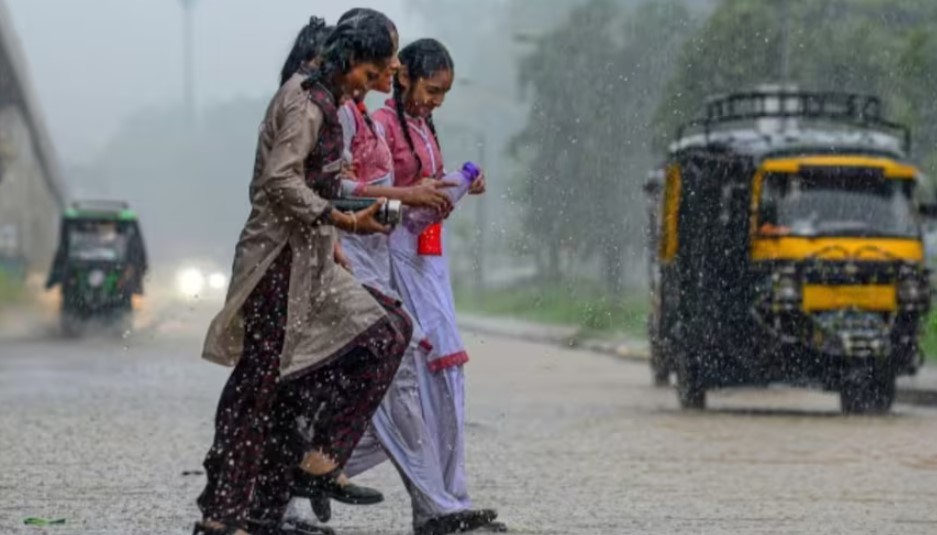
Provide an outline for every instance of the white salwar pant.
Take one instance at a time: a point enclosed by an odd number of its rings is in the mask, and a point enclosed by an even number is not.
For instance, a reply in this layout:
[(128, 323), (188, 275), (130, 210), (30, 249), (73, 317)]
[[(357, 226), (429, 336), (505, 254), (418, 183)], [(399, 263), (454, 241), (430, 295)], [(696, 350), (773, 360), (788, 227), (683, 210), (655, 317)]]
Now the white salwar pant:
[(464, 396), (461, 367), (438, 373), (430, 372), (427, 362), (431, 355), (427, 340), (432, 341), (420, 327), (418, 317), (407, 304), (407, 300), (391, 287), (392, 262), (389, 257), (387, 236), (344, 236), (343, 245), (357, 279), (393, 297), (401, 299), (414, 322), (414, 333), (401, 365), (380, 406), (372, 419), (372, 424), (345, 467), (345, 472), (350, 478), (358, 475), (389, 459), (401, 474), (412, 501), (414, 525), (420, 526), (432, 518), (468, 509), (472, 506), (467, 495), (464, 473), (464, 450), (461, 438), (463, 423), (462, 407)]
[(458, 504), (458, 510), (469, 510), (472, 506), (467, 489), (464, 430), (465, 388), (463, 365), (433, 368), (433, 362), (439, 363), (465, 354), (464, 345), (457, 327), (448, 260), (446, 256), (419, 256), (416, 251), (416, 237), (403, 228), (399, 228), (391, 235), (390, 252), (393, 284), (414, 321), (423, 330), (434, 348), (428, 359), (418, 359), (416, 367), (420, 390), (424, 421), (436, 444), (439, 463), (442, 470), (446, 493)]

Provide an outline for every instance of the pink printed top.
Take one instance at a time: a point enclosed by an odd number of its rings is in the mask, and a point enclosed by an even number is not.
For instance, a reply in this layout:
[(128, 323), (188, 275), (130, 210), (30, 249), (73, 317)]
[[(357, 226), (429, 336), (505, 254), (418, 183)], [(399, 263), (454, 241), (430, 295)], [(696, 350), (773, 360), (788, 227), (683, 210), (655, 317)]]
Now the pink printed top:
[[(432, 350), (427, 360), (427, 368), (434, 373), (463, 365), (470, 360), (458, 329), (447, 256), (421, 256), (418, 252), (418, 237), (402, 226), (394, 230), (390, 239), (391, 262), (395, 285), (401, 289), (400, 293), (409, 312), (425, 332)], [(374, 120), (383, 126), (394, 164), (394, 186), (409, 187), (426, 177), (441, 179), (444, 175), (444, 166), (439, 146), (425, 120), (406, 116), (406, 124), (414, 144), (413, 152), (409, 147), (393, 100), (388, 100), (385, 106), (373, 114)]]
[(396, 102), (392, 99), (388, 99), (384, 107), (373, 114), (373, 119), (382, 126), (393, 157), (394, 185), (400, 187), (407, 187), (416, 184), (420, 179), (428, 177), (442, 178), (444, 166), (440, 148), (425, 119), (407, 116), (407, 125), (414, 145), (414, 149), (422, 168), (414, 158), (403, 132), (403, 127), (398, 119)]
[(343, 181), (343, 190), (346, 195), (359, 195), (363, 186), (375, 184), (391, 185), (393, 169), (393, 160), (390, 150), (384, 137), (383, 128), (380, 124), (372, 121), (373, 127), (369, 126), (365, 118), (366, 109), (362, 103), (358, 104), (349, 99), (339, 110), (339, 118), (343, 131), (344, 145), (346, 149), (346, 159), (355, 165), (357, 181), (349, 180)]

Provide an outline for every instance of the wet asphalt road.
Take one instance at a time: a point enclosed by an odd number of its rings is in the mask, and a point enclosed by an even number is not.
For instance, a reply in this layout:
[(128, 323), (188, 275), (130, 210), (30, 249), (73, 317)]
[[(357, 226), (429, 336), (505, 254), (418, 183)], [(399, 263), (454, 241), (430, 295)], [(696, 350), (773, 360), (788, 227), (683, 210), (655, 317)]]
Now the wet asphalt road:
[[(725, 393), (712, 398), (713, 411), (693, 415), (679, 412), (672, 391), (652, 389), (645, 367), (591, 354), (468, 335), (473, 360), (469, 365), (469, 469), (473, 494), (478, 506), (496, 506), (516, 533), (561, 534), (696, 533), (937, 534), (937, 411), (899, 406), (894, 416), (878, 418), (841, 418), (835, 396), (788, 390)], [(198, 469), (211, 437), (212, 413), (227, 371), (197, 359), (198, 337), (181, 332), (140, 335), (125, 342), (104, 339), (69, 342), (41, 340), (0, 341), (0, 533), (111, 535), (185, 533), (198, 514), (193, 504), (204, 478), (182, 473)], [(387, 502), (370, 508), (337, 507), (332, 526), (346, 534), (409, 534), (409, 501), (392, 467), (384, 466), (360, 479), (386, 491)], [(32, 516), (68, 519), (68, 525), (46, 529), (22, 526), (22, 519)]]

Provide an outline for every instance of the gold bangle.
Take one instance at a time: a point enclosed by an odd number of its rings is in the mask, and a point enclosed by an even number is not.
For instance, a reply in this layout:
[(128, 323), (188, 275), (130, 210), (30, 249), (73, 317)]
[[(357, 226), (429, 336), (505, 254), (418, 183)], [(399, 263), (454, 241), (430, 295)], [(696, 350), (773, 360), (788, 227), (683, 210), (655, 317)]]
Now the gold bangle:
[(357, 232), (357, 214), (352, 212), (350, 215), (351, 215), (352, 219), (352, 234), (356, 234)]

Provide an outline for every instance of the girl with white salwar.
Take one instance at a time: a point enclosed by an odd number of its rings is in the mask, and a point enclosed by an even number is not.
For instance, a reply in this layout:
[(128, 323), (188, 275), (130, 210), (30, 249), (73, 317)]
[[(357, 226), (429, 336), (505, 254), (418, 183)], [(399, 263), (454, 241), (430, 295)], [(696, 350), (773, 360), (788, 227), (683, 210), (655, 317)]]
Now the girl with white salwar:
[[(480, 528), (489, 531), (505, 531), (503, 524), (493, 522), (495, 511), (472, 511), (465, 474), (464, 424), (464, 379), (463, 366), (469, 359), (456, 324), (453, 296), (441, 224), (435, 224), (418, 237), (401, 226), (391, 234), (389, 248), (394, 288), (402, 298), (416, 325), (425, 333), (432, 350), (427, 358), (415, 358), (413, 371), (418, 387), (423, 418), (434, 443), (443, 486), (435, 495), (446, 494), (454, 503), (456, 514), (433, 520), (422, 533), (452, 533)], [(374, 122), (382, 128), (393, 157), (394, 186), (409, 187), (429, 181), (440, 182), (444, 174), (441, 153), (432, 119), (432, 112), (441, 105), (452, 84), (454, 72), (451, 57), (443, 45), (436, 40), (424, 39), (412, 43), (400, 52), (400, 70), (394, 80), (394, 98), (374, 114)], [(481, 194), (486, 189), (483, 176), (474, 183), (470, 193)], [(466, 519), (477, 522), (477, 526), (466, 525)], [(398, 382), (404, 372), (398, 372)]]
[[(400, 368), (380, 407), (373, 417), (369, 431), (359, 444), (345, 468), (346, 474), (352, 478), (391, 458), (400, 473), (411, 496), (414, 526), (417, 533), (448, 533), (452, 531), (426, 530), (426, 526), (453, 513), (465, 513), (462, 501), (448, 493), (433, 428), (425, 422), (418, 367), (430, 357), (432, 346), (417, 327)], [(345, 187), (358, 196), (380, 195), (412, 202), (410, 188), (393, 188), (392, 158), (383, 136), (381, 126), (370, 121), (361, 103), (347, 102), (340, 112), (347, 147), (351, 148), (357, 180), (346, 182)], [(342, 248), (354, 275), (363, 284), (388, 291), (388, 295), (397, 296), (391, 285), (391, 266), (388, 239), (385, 235), (364, 237), (345, 235), (342, 240)], [(436, 185), (416, 186), (434, 194), (416, 193), (428, 197), (435, 207), (445, 210), (449, 201)], [(479, 524), (489, 523), (494, 516), (480, 512)]]

